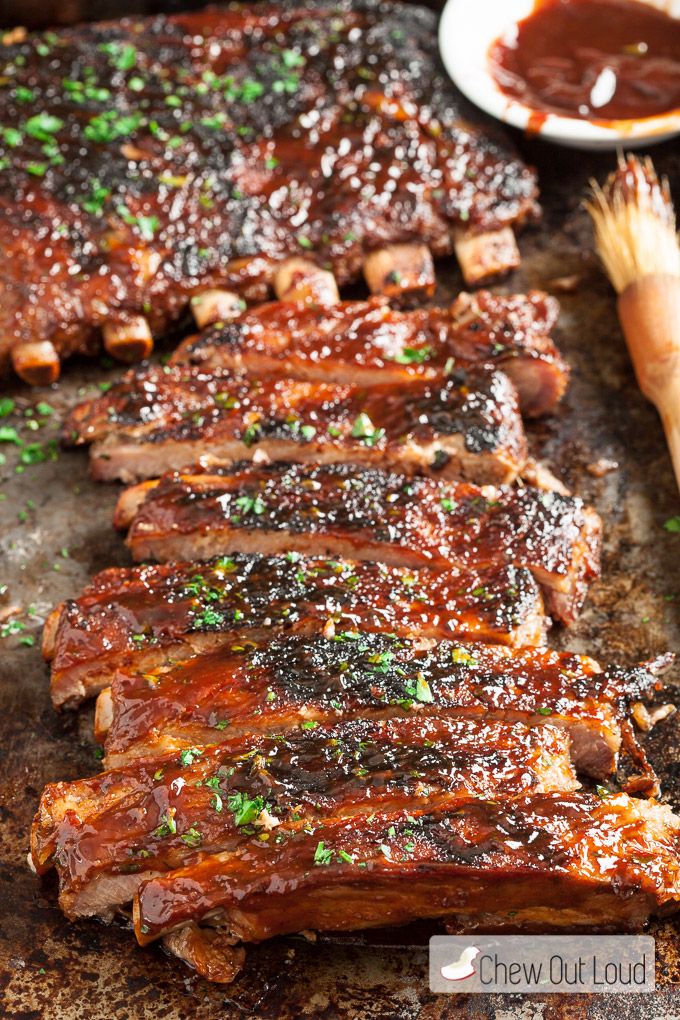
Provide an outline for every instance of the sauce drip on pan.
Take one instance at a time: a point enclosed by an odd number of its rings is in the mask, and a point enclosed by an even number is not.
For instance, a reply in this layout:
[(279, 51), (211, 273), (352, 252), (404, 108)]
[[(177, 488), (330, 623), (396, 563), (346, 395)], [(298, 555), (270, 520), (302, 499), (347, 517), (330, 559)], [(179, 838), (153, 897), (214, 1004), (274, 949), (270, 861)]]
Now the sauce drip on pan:
[(680, 20), (635, 0), (539, 0), (533, 12), (492, 45), (489, 55), (493, 76), (504, 93), (538, 110), (593, 120), (622, 120), (639, 119), (663, 113), (680, 106)]

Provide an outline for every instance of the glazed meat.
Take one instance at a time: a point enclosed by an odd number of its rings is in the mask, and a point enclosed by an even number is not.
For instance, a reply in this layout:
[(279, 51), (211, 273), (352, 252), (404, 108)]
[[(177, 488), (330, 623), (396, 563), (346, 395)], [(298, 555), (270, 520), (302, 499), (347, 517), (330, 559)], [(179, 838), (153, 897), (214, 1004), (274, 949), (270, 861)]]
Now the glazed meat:
[(450, 571), (414, 570), (366, 562), (308, 559), (296, 556), (262, 557), (235, 554), (210, 561), (104, 570), (78, 598), (59, 605), (47, 622), (43, 637), (43, 654), (51, 663), (51, 690), (54, 706), (73, 705), (102, 689), (119, 669), (146, 672), (202, 650), (231, 646), (237, 638), (259, 639), (278, 631), (339, 633), (356, 629), (440, 638), (473, 639), (517, 645), (542, 645), (547, 625), (540, 590), (529, 571), (511, 566)]
[(351, 632), (337, 633), (334, 638), (285, 636), (204, 653), (176, 665), (142, 673), (118, 673), (111, 688), (99, 695), (96, 724), (98, 738), (105, 742), (107, 766), (117, 766), (133, 758), (217, 742), (234, 733), (283, 732), (309, 723), (329, 724), (339, 719), (358, 717), (388, 718), (414, 714), (419, 720), (433, 714), (561, 726), (569, 730), (575, 766), (595, 778), (608, 775), (614, 768), (624, 738), (630, 755), (644, 765), (627, 726), (621, 727), (629, 700), (643, 700), (659, 686), (653, 672), (648, 668), (603, 670), (588, 657), (539, 649), (511, 649), (501, 646), (400, 639), (383, 634)]
[(188, 366), (175, 369), (156, 368), (141, 376), (132, 376), (97, 399), (75, 409), (65, 426), (77, 441), (97, 440), (91, 450), (91, 467), (94, 478), (130, 482), (189, 467), (200, 460), (219, 467), (250, 459), (289, 460), (317, 463), (352, 461), (481, 482), (502, 483), (512, 482), (527, 460), (527, 446), (514, 388), (502, 371), (465, 371), (438, 382), (417, 382), (407, 387), (391, 384), (366, 388), (329, 383), (248, 378), (240, 380)]
[(319, 824), (310, 832), (282, 833), (278, 843), (252, 841), (236, 851), (209, 856), (197, 864), (143, 881), (134, 900), (135, 933), (143, 945), (176, 927), (205, 919), (232, 939), (251, 941), (303, 930), (350, 930), (436, 917), (468, 931), (496, 929), (625, 931), (639, 929), (652, 913), (665, 914), (677, 908), (680, 900), (679, 839), (680, 821), (667, 806), (636, 800), (623, 794), (600, 798), (589, 794), (544, 793), (508, 802), (472, 801), (459, 808), (377, 814), (370, 819), (345, 819)]
[(464, 367), (481, 362), (499, 364), (517, 387), (523, 413), (534, 416), (552, 410), (566, 389), (568, 368), (549, 336), (558, 314), (557, 301), (539, 292), (507, 296), (481, 291), (474, 294), (462, 293), (449, 308), (428, 308), (404, 312), (390, 308), (384, 299), (375, 298), (368, 302), (346, 302), (327, 307), (279, 302), (257, 307), (227, 322), (221, 322), (182, 343), (170, 360), (174, 364), (195, 364), (205, 368), (354, 384), (404, 383), (417, 379), (441, 378), (455, 367)]
[(0, 276), (0, 337), (3, 368), (13, 350), (15, 365), (24, 365), (24, 344), (50, 344), (56, 358), (96, 345), (99, 330), (144, 314), (155, 333), (177, 318), (191, 295), (221, 285), (261, 298), (279, 262), (302, 253), (332, 268), (340, 284), (357, 278), (367, 255), (404, 243), (420, 245), (427, 254), (447, 255), (456, 247), (470, 280), (516, 265), (517, 253), (509, 226), (535, 214), (536, 180), (504, 141), (489, 137), (465, 120), (470, 113), (441, 70), (436, 53), (436, 16), (418, 7), (361, 0), (299, 5), (283, 2), (66, 29), (3, 46), (1, 73), (3, 187), (0, 192), (0, 243), (5, 256)]
[(323, 819), (366, 815), (380, 811), (461, 804), (473, 797), (489, 798), (555, 790), (571, 791), (579, 786), (570, 760), (568, 735), (551, 725), (538, 728), (484, 721), (410, 717), (396, 720), (354, 720), (328, 727), (316, 727), (312, 722), (285, 735), (261, 735), (233, 740), (212, 748), (193, 748), (180, 754), (145, 760), (88, 779), (47, 786), (32, 833), (32, 861), (41, 873), (55, 865), (60, 877), (60, 904), (69, 917), (109, 914), (130, 900), (138, 884), (148, 874), (175, 869), (267, 834), (273, 840), (280, 832), (308, 827)]
[(136, 560), (202, 557), (236, 551), (270, 554), (294, 550), (305, 554), (375, 560), (410, 567), (431, 566), (446, 570), (452, 565), (509, 564), (530, 569), (544, 590), (549, 613), (566, 622), (572, 621), (581, 607), (589, 581), (598, 575), (600, 518), (579, 499), (533, 489), (499, 489), (416, 478), (345, 464), (314, 467), (276, 464), (268, 466), (240, 466), (228, 474), (167, 475), (158, 482), (144, 483), (128, 490), (120, 497), (115, 520), (118, 527), (128, 528), (128, 544)]

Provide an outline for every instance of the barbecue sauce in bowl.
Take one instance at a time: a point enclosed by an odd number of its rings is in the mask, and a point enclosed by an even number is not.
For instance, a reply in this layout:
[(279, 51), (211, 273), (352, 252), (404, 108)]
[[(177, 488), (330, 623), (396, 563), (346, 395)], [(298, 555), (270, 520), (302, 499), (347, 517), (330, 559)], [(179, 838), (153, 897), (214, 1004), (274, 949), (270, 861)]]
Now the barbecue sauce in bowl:
[(492, 74), (499, 88), (507, 95), (538, 111), (597, 121), (638, 120), (663, 114), (680, 107), (680, 20), (636, 0), (538, 0), (534, 10), (527, 18), (515, 25), (491, 46), (489, 56)]

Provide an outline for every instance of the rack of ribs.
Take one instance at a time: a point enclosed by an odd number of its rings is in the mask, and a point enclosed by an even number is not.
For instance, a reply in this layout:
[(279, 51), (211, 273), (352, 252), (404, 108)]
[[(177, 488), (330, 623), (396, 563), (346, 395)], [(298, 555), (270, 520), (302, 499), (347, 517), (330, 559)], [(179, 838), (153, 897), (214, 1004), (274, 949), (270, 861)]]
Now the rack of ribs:
[(578, 498), (526, 487), (518, 489), (483, 487), (399, 474), (351, 464), (305, 465), (246, 465), (237, 465), (227, 473), (172, 474), (128, 488), (119, 499), (113, 523), (128, 531), (127, 543), (136, 561), (202, 558), (235, 552), (270, 554), (294, 551), (304, 554), (377, 561), (410, 568), (433, 567), (446, 570), (453, 564), (466, 569), (477, 564), (511, 565), (531, 570), (542, 588), (549, 614), (563, 621), (572, 621), (582, 605), (588, 583), (598, 575), (600, 518)]
[(510, 565), (441, 571), (410, 569), (360, 561), (308, 559), (292, 554), (272, 558), (237, 554), (208, 561), (105, 570), (80, 595), (58, 606), (44, 625), (43, 655), (51, 664), (51, 690), (54, 706), (72, 706), (110, 684), (117, 670), (148, 672), (198, 652), (231, 646), (237, 640), (260, 640), (280, 632), (332, 634), (358, 630), (437, 638), (450, 638), (527, 646), (543, 644), (547, 625), (540, 588), (528, 570)]
[(357, 717), (387, 718), (412, 714), (421, 720), (432, 714), (563, 727), (568, 730), (576, 768), (598, 779), (614, 772), (622, 745), (630, 759), (646, 772), (644, 756), (625, 721), (628, 703), (645, 701), (658, 687), (658, 664), (626, 670), (609, 666), (605, 671), (589, 657), (543, 649), (455, 643), (349, 631), (329, 639), (321, 635), (276, 637), (267, 641), (243, 643), (205, 653), (143, 673), (119, 671), (110, 687), (98, 696), (95, 725), (96, 738), (105, 745), (107, 766), (118, 766), (132, 759), (214, 743), (232, 734), (276, 732)]
[(248, 459), (320, 463), (349, 461), (489, 483), (509, 483), (515, 479), (527, 460), (527, 445), (514, 388), (502, 371), (463, 370), (444, 380), (403, 385), (389, 384), (369, 387), (280, 379), (233, 378), (229, 375), (191, 367), (157, 368), (119, 384), (95, 401), (77, 410), (65, 426), (70, 429), (75, 416), (82, 416), (82, 434), (95, 440), (91, 450), (91, 470), (94, 478), (130, 482), (185, 468), (206, 458), (211, 465), (226, 467)]
[(3, 112), (0, 242), (5, 256), (0, 274), (0, 370), (12, 364), (26, 381), (41, 383), (56, 379), (62, 357), (100, 345), (124, 361), (147, 356), (157, 335), (178, 319), (191, 298), (221, 287), (260, 301), (286, 261), (303, 256), (331, 269), (341, 286), (364, 273), (370, 289), (392, 295), (433, 292), (433, 257), (456, 253), (468, 282), (477, 282), (518, 264), (512, 227), (536, 215), (536, 179), (504, 139), (474, 125), (473, 114), (444, 75), (436, 54), (435, 14), (413, 6), (361, 0), (311, 6), (282, 0), (281, 4), (98, 24), (17, 39), (2, 47), (0, 96)]
[(276, 833), (304, 828), (331, 817), (359, 817), (376, 809), (387, 810), (460, 804), (472, 797), (494, 799), (501, 795), (555, 790), (572, 791), (579, 786), (571, 761), (568, 734), (558, 728), (432, 717), (384, 720), (358, 719), (339, 724), (296, 729), (287, 733), (231, 739), (219, 745), (142, 760), (88, 779), (52, 784), (45, 790), (32, 832), (32, 858), (41, 873), (55, 866), (60, 876), (60, 904), (68, 916), (107, 915), (127, 905), (143, 878), (195, 863), (206, 854), (231, 851), (250, 839), (254, 831)]
[(481, 290), (475, 294), (461, 293), (450, 307), (402, 311), (391, 308), (384, 298), (330, 305), (272, 302), (232, 316), (181, 343), (170, 359), (171, 364), (196, 364), (205, 369), (226, 369), (233, 372), (369, 385), (441, 378), (456, 367), (489, 362), (501, 367), (517, 388), (522, 412), (532, 417), (552, 410), (565, 391), (569, 369), (550, 337), (558, 315), (557, 301), (540, 292), (505, 296)]

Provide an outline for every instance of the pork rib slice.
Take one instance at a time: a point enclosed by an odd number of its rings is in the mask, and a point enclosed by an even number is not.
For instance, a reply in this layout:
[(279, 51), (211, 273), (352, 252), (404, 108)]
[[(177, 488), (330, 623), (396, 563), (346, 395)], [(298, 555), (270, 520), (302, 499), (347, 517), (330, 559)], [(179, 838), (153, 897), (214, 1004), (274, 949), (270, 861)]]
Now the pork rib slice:
[[(332, 269), (340, 284), (356, 279), (370, 253), (394, 245), (426, 246), (437, 257), (457, 251), (476, 279), (488, 269), (475, 267), (459, 242), (461, 228), (485, 249), (536, 212), (536, 178), (502, 137), (474, 125), (475, 114), (443, 74), (436, 50), (436, 14), (414, 6), (358, 0), (301, 5), (283, 0), (254, 9), (251, 5), (171, 17), (139, 18), (59, 30), (49, 37), (36, 34), (2, 47), (0, 96), (12, 145), (3, 141), (3, 172), (0, 193), (0, 245), (5, 255), (0, 272), (0, 371), (7, 369), (11, 349), (44, 341), (55, 358), (98, 349), (101, 329), (109, 337), (121, 321), (147, 316), (146, 334), (158, 334), (181, 315), (191, 297), (218, 286), (261, 300), (282, 259), (302, 254)], [(516, 263), (515, 246), (487, 268), (493, 273)]]
[(135, 932), (142, 945), (185, 925), (203, 921), (220, 928), (227, 938), (248, 942), (305, 930), (355, 930), (434, 917), (459, 930), (638, 931), (652, 914), (666, 915), (677, 910), (680, 899), (679, 820), (667, 805), (637, 800), (621, 793), (602, 800), (590, 794), (554, 792), (495, 802), (476, 800), (457, 808), (377, 814), (372, 818), (340, 820), (319, 824), (310, 832), (282, 833), (278, 844), (252, 842), (234, 851), (209, 856), (199, 863), (142, 881), (133, 904)]
[(579, 786), (572, 767), (567, 732), (551, 726), (537, 728), (479, 720), (415, 717), (391, 720), (355, 720), (324, 727), (308, 727), (270, 736), (261, 733), (227, 741), (219, 746), (148, 759), (87, 779), (47, 786), (32, 831), (32, 859), (39, 873), (55, 866), (60, 878), (60, 904), (69, 918), (95, 913), (108, 916), (131, 898), (128, 883), (119, 880), (134, 873), (139, 883), (149, 872), (158, 873), (195, 863), (208, 853), (230, 850), (251, 839), (276, 839), (278, 833), (316, 824), (322, 818), (357, 817), (381, 811), (461, 804), (473, 797), (488, 799), (551, 790), (572, 791)]
[(405, 383), (418, 379), (441, 378), (453, 368), (488, 362), (501, 367), (517, 387), (522, 412), (533, 417), (553, 409), (565, 391), (569, 369), (549, 336), (558, 315), (557, 301), (540, 292), (506, 296), (483, 291), (472, 294), (462, 293), (450, 307), (401, 311), (390, 308), (383, 298), (363, 302), (345, 302), (327, 307), (279, 302), (259, 306), (184, 341), (170, 359), (171, 364), (195, 364), (207, 369), (355, 384)]
[(238, 638), (260, 639), (282, 630), (294, 632), (372, 630), (429, 637), (471, 639), (514, 645), (542, 645), (547, 623), (539, 588), (529, 571), (511, 566), (440, 572), (428, 569), (416, 570), (360, 561), (307, 559), (294, 554), (272, 557), (237, 554), (208, 561), (105, 570), (76, 598), (60, 604), (48, 618), (43, 634), (43, 654), (51, 663), (51, 693), (54, 704), (72, 706), (109, 684), (118, 669), (146, 671), (203, 650), (230, 646)]
[(135, 758), (219, 742), (231, 734), (287, 731), (307, 722), (323, 724), (354, 717), (389, 718), (415, 714), (420, 720), (431, 714), (560, 726), (569, 730), (575, 767), (599, 779), (615, 770), (621, 745), (645, 771), (644, 759), (626, 722), (628, 702), (646, 700), (659, 685), (654, 667), (627, 670), (614, 667), (604, 669), (587, 657), (541, 649), (403, 639), (381, 634), (352, 631), (325, 636), (282, 636), (261, 643), (243, 642), (149, 672), (116, 674), (112, 688), (99, 694), (95, 734), (105, 745), (107, 766), (117, 766)]
[(351, 461), (482, 482), (506, 483), (514, 480), (527, 459), (527, 447), (515, 390), (505, 375), (497, 371), (464, 371), (446, 380), (364, 388), (355, 386), (284, 379), (240, 379), (190, 366), (169, 370), (161, 368), (128, 379), (73, 415), (85, 415), (85, 433), (97, 439), (91, 449), (91, 468), (94, 478), (130, 482), (159, 475), (166, 470), (181, 470), (201, 460), (218, 467), (249, 459), (288, 460), (317, 463)]
[(276, 464), (267, 466), (237, 466), (229, 473), (174, 474), (128, 489), (119, 500), (115, 518), (116, 526), (129, 529), (127, 541), (135, 560), (191, 559), (236, 551), (270, 554), (292, 550), (305, 554), (375, 560), (402, 566), (447, 569), (452, 565), (509, 564), (530, 569), (543, 589), (549, 614), (566, 622), (573, 620), (582, 605), (589, 581), (598, 576), (600, 521), (596, 513), (577, 498), (528, 488), (512, 490), (417, 478), (349, 464), (312, 466)]

